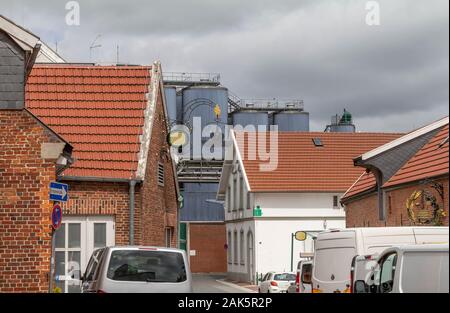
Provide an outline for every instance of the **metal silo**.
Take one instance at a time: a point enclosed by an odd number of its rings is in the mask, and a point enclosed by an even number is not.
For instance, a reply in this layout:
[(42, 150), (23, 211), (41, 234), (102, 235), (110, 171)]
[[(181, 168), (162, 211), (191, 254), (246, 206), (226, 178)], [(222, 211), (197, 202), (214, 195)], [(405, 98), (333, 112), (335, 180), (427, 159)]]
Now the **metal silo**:
[(177, 122), (180, 123), (183, 121), (183, 99), (182, 92), (180, 91), (178, 92), (177, 93), (176, 98), (177, 116)]
[(352, 133), (356, 132), (356, 127), (353, 123), (353, 121), (352, 114), (345, 109), (344, 108), (344, 112), (342, 116), (337, 115), (333, 116), (331, 120), (331, 124), (326, 127), (325, 131), (327, 132), (348, 133)]
[(164, 89), (165, 93), (166, 103), (167, 112), (169, 120), (169, 125), (172, 125), (176, 123), (177, 119), (177, 94), (176, 87), (165, 87)]
[[(223, 129), (227, 123), (228, 107), (228, 89), (223, 87), (199, 86), (190, 87), (183, 90), (183, 121), (188, 127), (192, 127), (194, 117), (201, 117), (202, 130), (206, 125), (213, 124), (219, 125)], [(220, 112), (216, 112), (218, 107)]]
[(237, 126), (239, 125), (245, 128), (250, 125), (255, 126), (255, 130), (259, 130), (258, 126), (262, 128), (263, 125), (265, 130), (267, 130), (269, 125), (269, 116), (268, 112), (262, 111), (236, 111), (232, 113), (233, 126)]
[(273, 123), (278, 126), (278, 131), (289, 132), (309, 132), (310, 127), (309, 118), (309, 113), (302, 111), (282, 111), (274, 114), (274, 119)]
[[(191, 130), (191, 155), (194, 160), (204, 159), (203, 150), (200, 150), (197, 144), (199, 141), (202, 147), (211, 139), (203, 136), (202, 132), (208, 124), (219, 127), (222, 132), (222, 141), (224, 137), (225, 127), (228, 123), (228, 89), (226, 88), (213, 86), (197, 86), (184, 89), (182, 93), (183, 95), (183, 123)], [(219, 158), (222, 159), (224, 151), (222, 148), (222, 156)], [(200, 141), (199, 134), (202, 136)], [(218, 158), (218, 156), (213, 158)]]

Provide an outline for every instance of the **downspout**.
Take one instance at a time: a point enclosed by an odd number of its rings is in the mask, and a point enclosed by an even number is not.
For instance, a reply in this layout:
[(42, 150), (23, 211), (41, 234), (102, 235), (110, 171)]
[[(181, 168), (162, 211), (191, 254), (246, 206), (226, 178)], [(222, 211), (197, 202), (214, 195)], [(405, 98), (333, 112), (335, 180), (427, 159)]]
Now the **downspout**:
[(134, 231), (135, 227), (134, 223), (135, 209), (135, 191), (136, 181), (132, 179), (129, 183), (129, 220), (130, 218), (129, 225), (129, 245), (134, 245)]

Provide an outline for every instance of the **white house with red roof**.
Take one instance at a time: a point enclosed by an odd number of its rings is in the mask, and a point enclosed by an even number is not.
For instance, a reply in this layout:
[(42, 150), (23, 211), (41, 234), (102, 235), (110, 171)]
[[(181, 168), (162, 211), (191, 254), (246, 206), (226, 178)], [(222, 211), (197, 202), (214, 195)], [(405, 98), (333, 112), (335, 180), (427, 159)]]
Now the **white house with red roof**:
[(362, 153), (400, 137), (400, 134), (373, 133), (336, 133), (290, 132), (246, 133), (232, 132), (230, 157), (224, 165), (217, 198), (225, 203), (225, 217), (227, 229), (228, 274), (231, 279), (254, 282), (256, 276), (271, 271), (291, 271), (295, 268), (300, 252), (312, 252), (313, 241), (311, 236), (304, 242), (292, 241), (292, 235), (298, 231), (307, 231), (311, 235), (330, 228), (345, 228), (345, 213), (339, 201), (351, 183), (362, 174), (353, 165), (353, 159)]

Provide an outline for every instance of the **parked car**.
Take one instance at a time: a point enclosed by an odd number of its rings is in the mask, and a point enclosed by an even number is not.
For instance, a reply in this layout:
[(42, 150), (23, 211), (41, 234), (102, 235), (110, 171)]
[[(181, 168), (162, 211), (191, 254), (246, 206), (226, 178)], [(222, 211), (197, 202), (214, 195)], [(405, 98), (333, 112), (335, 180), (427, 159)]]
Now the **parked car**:
[(393, 246), (409, 244), (448, 243), (449, 239), (448, 227), (385, 227), (381, 228), (358, 228), (338, 230), (329, 230), (318, 234), (315, 243), (315, 248), (313, 265), (312, 288), (312, 293), (351, 293), (352, 289), (351, 276), (350, 278), (352, 261), (355, 256), (374, 255), (381, 253), (385, 249)]
[(376, 293), (449, 293), (449, 245), (437, 245), (410, 245), (394, 247), (386, 249), (379, 257), (376, 268), (372, 271), (375, 279), (374, 285), (368, 285), (366, 281), (358, 279), (355, 283), (355, 291), (359, 293), (365, 293), (369, 292)]
[(82, 293), (188, 293), (192, 292), (192, 276), (189, 267), (186, 253), (182, 250), (166, 248), (150, 247), (136, 247), (127, 246), (123, 247), (109, 247), (95, 250), (89, 262), (85, 273), (82, 278)]
[(288, 288), (287, 293), (311, 293), (311, 286), (312, 264), (312, 260), (303, 260), (298, 262), (295, 283), (291, 283), (291, 284)]
[(265, 275), (260, 283), (259, 288), (259, 293), (283, 293), (287, 292), (288, 287), (293, 283), (295, 283), (296, 276), (294, 273), (278, 272), (270, 272)]

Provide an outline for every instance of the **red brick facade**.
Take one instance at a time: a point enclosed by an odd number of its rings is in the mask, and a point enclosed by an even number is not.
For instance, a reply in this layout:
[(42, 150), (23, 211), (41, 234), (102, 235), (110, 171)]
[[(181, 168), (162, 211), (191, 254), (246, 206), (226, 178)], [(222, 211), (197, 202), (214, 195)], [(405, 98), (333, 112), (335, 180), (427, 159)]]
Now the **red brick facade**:
[(55, 142), (54, 136), (34, 119), (28, 112), (22, 110), (14, 111), (0, 110), (0, 273), (0, 292), (48, 292), (48, 276), (50, 269), (51, 241), (51, 224), (50, 220), (51, 204), (48, 198), (50, 182), (55, 180), (56, 170), (56, 160), (45, 160), (41, 158), (41, 143)]
[[(151, 141), (147, 163), (146, 175), (143, 184), (136, 184), (135, 195), (135, 219), (134, 244), (141, 245), (165, 246), (165, 231), (167, 227), (172, 228), (172, 236), (171, 247), (177, 247), (177, 210), (178, 206), (173, 168), (166, 140), (167, 134), (162, 102), (160, 93), (155, 112)], [(75, 181), (66, 181), (69, 185), (69, 202), (63, 206), (64, 213), (70, 215), (109, 215), (115, 217), (115, 239), (116, 245), (129, 245), (129, 183)], [(158, 163), (164, 164), (165, 176), (164, 186), (159, 186), (157, 180)]]
[(208, 272), (217, 273), (222, 273), (227, 271), (227, 266), (226, 262), (227, 258), (227, 252), (224, 247), (227, 240), (226, 237), (226, 225), (223, 223), (213, 223), (203, 224), (191, 223), (189, 226), (189, 250), (196, 250), (196, 255), (190, 257), (190, 261), (191, 271), (194, 273), (204, 273)]
[[(163, 108), (162, 96), (161, 92), (158, 99), (153, 122), (153, 127), (145, 177), (141, 191), (141, 200), (142, 206), (141, 217), (142, 230), (140, 239), (142, 244), (161, 246), (165, 244), (165, 232), (166, 228), (172, 228), (172, 241), (171, 246), (176, 248), (177, 242), (177, 211), (178, 205), (177, 200), (175, 175), (172, 164), (169, 147), (167, 143), (167, 125)], [(158, 165), (163, 164), (165, 177), (164, 186), (160, 186), (157, 181)]]
[(406, 201), (414, 191), (425, 189), (433, 193), (438, 200), (439, 205), (444, 208), (447, 216), (443, 219), (444, 225), (449, 225), (448, 215), (449, 209), (449, 180), (447, 176), (446, 178), (436, 179), (436, 182), (442, 184), (444, 188), (444, 202), (434, 189), (426, 185), (416, 183), (405, 185), (395, 189), (387, 190), (385, 195), (386, 221), (379, 220), (378, 201), (378, 197), (376, 193), (350, 200), (345, 204), (346, 210), (346, 227), (372, 227), (395, 226), (409, 226), (413, 224), (409, 221), (406, 205)]

